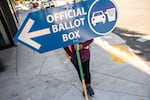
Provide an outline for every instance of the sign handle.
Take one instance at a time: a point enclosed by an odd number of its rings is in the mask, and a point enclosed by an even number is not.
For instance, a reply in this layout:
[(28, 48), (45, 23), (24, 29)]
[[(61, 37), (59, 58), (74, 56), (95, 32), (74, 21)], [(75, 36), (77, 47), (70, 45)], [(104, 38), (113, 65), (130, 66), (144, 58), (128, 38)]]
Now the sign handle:
[(84, 77), (83, 72), (81, 61), (79, 49), (79, 44), (77, 44), (77, 50), (76, 51), (77, 59), (79, 67), (80, 74), (82, 82), (82, 84), (85, 96), (85, 100), (88, 100), (87, 89), (86, 88), (85, 81)]

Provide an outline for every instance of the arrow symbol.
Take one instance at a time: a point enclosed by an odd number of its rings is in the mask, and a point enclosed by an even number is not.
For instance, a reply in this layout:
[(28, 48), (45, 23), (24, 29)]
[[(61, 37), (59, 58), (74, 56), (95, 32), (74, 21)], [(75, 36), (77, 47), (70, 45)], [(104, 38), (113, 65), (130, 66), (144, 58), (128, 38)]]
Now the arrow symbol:
[(41, 46), (42, 45), (32, 40), (31, 38), (40, 37), (41, 36), (50, 34), (50, 29), (49, 28), (43, 29), (37, 31), (31, 32), (29, 32), (35, 21), (31, 19), (29, 19), (27, 23), (21, 33), (19, 37), (17, 38), (20, 40), (35, 48), (38, 49), (40, 49)]

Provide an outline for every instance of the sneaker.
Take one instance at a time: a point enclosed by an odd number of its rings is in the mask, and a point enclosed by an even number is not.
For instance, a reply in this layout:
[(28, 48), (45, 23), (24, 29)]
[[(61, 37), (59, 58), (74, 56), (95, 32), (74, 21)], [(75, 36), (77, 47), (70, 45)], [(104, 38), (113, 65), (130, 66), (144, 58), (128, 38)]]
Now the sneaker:
[(88, 87), (87, 90), (88, 95), (93, 96), (95, 94), (93, 89), (91, 88), (93, 87)]
[[(93, 89), (90, 87), (88, 87), (87, 90), (87, 95), (92, 96), (95, 94)], [(85, 98), (85, 94), (83, 90), (83, 95)]]

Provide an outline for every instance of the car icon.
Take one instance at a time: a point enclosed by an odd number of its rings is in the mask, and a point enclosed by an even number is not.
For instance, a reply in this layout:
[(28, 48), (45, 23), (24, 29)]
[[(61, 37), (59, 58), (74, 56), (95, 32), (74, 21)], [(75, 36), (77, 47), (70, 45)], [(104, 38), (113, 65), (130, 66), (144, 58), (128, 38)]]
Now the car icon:
[(94, 11), (91, 19), (91, 23), (92, 21), (93, 26), (96, 26), (96, 24), (102, 22), (104, 24), (106, 20), (106, 17), (103, 11), (96, 11), (95, 13)]

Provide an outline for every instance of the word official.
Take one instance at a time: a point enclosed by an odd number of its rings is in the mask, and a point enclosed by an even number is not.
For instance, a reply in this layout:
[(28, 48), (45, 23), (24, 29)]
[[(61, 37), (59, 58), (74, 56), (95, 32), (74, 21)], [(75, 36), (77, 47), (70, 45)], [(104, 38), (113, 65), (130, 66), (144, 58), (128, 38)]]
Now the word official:
[[(85, 10), (82, 6), (82, 8), (71, 9), (56, 13), (52, 14), (54, 15), (49, 14), (51, 15), (47, 15), (46, 19), (48, 23), (58, 22), (57, 23), (59, 24), (54, 24), (52, 25), (52, 29), (53, 33), (56, 33), (62, 31), (71, 29), (79, 27), (84, 25), (85, 18), (81, 16), (87, 15), (87, 11), (86, 13)], [(73, 18), (76, 18), (77, 16), (78, 18), (73, 20)], [(61, 22), (64, 20), (69, 20), (67, 21)], [(61, 23), (58, 23), (59, 22)]]

